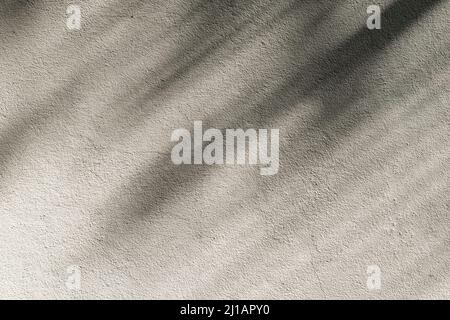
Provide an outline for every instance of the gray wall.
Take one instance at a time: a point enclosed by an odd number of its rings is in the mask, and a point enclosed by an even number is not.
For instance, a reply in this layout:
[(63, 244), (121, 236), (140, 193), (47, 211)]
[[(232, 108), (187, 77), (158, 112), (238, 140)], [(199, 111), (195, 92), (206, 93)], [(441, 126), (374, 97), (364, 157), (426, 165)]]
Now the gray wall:
[[(166, 0), (148, 1), (90, 0), (56, 1), (1, 0), (0, 13), (0, 298), (450, 298), (450, 139), (449, 0), (402, 0), (378, 1), (383, 10), (382, 30), (369, 31), (366, 26), (368, 0), (246, 1)], [(275, 176), (260, 176), (258, 166), (175, 166), (170, 158), (172, 131), (177, 128), (191, 129), (195, 120), (202, 120), (207, 128), (280, 128), (280, 172)], [(66, 28), (66, 7), (72, 3), (82, 6), (82, 27), (79, 31)], [(367, 267), (376, 264), (382, 273), (380, 290), (368, 290)], [(81, 287), (76, 291), (66, 285), (68, 267), (74, 265), (81, 269)]]

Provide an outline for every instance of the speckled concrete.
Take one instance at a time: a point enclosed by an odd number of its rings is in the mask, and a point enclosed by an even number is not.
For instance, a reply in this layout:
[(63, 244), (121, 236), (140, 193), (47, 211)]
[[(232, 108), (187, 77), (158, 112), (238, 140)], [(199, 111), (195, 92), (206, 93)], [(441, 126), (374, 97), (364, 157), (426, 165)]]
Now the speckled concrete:
[[(231, 0), (160, 0), (154, 1), (84, 0), (1, 0), (0, 11), (0, 298), (84, 299), (89, 298), (242, 298), (309, 299), (450, 298), (450, 86), (449, 0), (401, 0), (379, 1), (383, 11), (382, 29), (369, 31), (366, 26), (368, 0), (245, 1)], [(215, 128), (280, 128), (280, 171), (274, 176), (260, 176), (258, 166), (176, 166), (170, 161), (171, 133), (175, 128), (191, 128), (196, 120)], [(69, 4), (81, 5), (83, 27), (79, 31), (66, 28), (66, 9)], [(366, 284), (369, 265), (378, 265), (382, 273), (380, 290), (369, 290)], [(81, 286), (78, 291), (66, 286), (68, 267), (74, 265), (81, 269)]]

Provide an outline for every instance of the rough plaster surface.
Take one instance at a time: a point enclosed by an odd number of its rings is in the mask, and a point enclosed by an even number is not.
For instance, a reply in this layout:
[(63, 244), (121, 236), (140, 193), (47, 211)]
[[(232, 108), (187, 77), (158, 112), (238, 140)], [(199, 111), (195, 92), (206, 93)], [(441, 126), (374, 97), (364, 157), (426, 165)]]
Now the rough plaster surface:
[[(369, 31), (365, 25), (369, 0), (246, 1), (230, 0), (160, 0), (154, 1), (82, 0), (1, 0), (0, 11), (0, 298), (276, 298), (298, 299), (329, 298), (450, 298), (450, 135), (449, 0), (404, 0), (378, 1), (383, 10), (382, 30)], [(170, 159), (170, 133), (177, 128), (192, 128), (194, 120), (202, 120), (208, 128), (280, 128), (280, 172), (265, 178), (255, 166), (174, 166)], [(66, 28), (66, 5), (80, 4), (82, 12), (82, 30), (72, 32)], [(367, 290), (367, 266), (378, 265), (383, 273), (381, 290)], [(76, 291), (66, 288), (66, 269), (73, 264), (81, 268), (81, 289)]]

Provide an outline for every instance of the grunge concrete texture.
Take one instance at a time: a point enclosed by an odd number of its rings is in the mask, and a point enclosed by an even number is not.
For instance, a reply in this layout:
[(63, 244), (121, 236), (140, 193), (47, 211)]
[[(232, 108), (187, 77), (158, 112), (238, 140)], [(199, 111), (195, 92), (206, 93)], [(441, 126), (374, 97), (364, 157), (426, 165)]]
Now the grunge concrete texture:
[[(0, 298), (84, 299), (89, 298), (196, 298), (351, 299), (450, 298), (450, 137), (449, 0), (395, 0), (378, 2), (383, 10), (382, 30), (369, 31), (366, 26), (367, 8), (373, 1), (166, 0), (144, 1), (94, 0), (52, 1), (1, 0), (0, 13)], [(260, 176), (258, 166), (174, 166), (170, 159), (170, 135), (175, 128), (191, 129), (195, 120), (202, 120), (206, 128), (280, 128), (280, 172), (273, 176)], [(66, 29), (66, 9), (69, 4), (81, 5), (82, 30)], [(367, 289), (367, 267), (377, 264), (382, 272), (381, 290)], [(81, 290), (66, 288), (68, 266), (81, 267)]]

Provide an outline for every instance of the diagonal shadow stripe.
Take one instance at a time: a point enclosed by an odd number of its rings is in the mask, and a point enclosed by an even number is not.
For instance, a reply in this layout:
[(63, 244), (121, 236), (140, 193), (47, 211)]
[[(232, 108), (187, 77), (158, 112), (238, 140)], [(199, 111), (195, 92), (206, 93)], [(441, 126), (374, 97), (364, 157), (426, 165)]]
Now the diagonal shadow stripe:
[[(384, 26), (382, 30), (373, 32), (363, 28), (337, 48), (329, 52), (317, 62), (308, 65), (308, 74), (317, 74), (308, 83), (313, 84), (299, 88), (299, 82), (303, 79), (304, 69), (299, 70), (294, 78), (288, 80), (286, 84), (274, 92), (269, 100), (262, 104), (273, 112), (263, 112), (257, 108), (236, 112), (234, 117), (228, 123), (229, 128), (233, 127), (245, 117), (254, 118), (259, 116), (261, 125), (272, 120), (264, 115), (276, 116), (278, 112), (282, 111), (278, 103), (281, 97), (294, 94), (300, 99), (323, 93), (330, 86), (346, 79), (352, 71), (363, 65), (386, 47), (442, 0), (435, 0), (421, 1), (417, 0), (401, 0), (386, 9), (383, 15)], [(154, 213), (175, 194), (184, 188), (192, 186), (212, 169), (208, 167), (198, 170), (166, 169), (155, 172), (144, 167), (142, 175), (129, 182), (125, 189), (131, 190), (135, 185), (140, 192), (133, 196), (129, 207), (136, 208), (127, 212), (127, 222), (133, 216), (137, 218), (136, 223), (141, 219), (151, 218)], [(337, 89), (326, 98), (320, 117), (307, 129), (313, 132), (320, 128), (327, 131), (331, 128), (336, 115), (341, 113), (349, 107), (356, 97), (348, 93)], [(159, 157), (156, 162), (148, 165), (154, 168), (166, 168), (170, 160), (168, 155)], [(225, 118), (224, 114), (216, 114), (210, 118), (203, 119), (205, 124), (218, 117)], [(338, 95), (343, 95), (345, 103), (337, 105), (335, 102)], [(345, 130), (351, 130), (353, 123), (346, 126)], [(108, 230), (114, 235), (114, 227)], [(122, 208), (128, 208), (127, 204), (122, 204)], [(148, 181), (148, 184), (143, 185), (142, 181)], [(283, 107), (293, 108), (293, 105)], [(131, 205), (138, 203), (142, 206)], [(303, 134), (301, 129), (298, 134)]]

